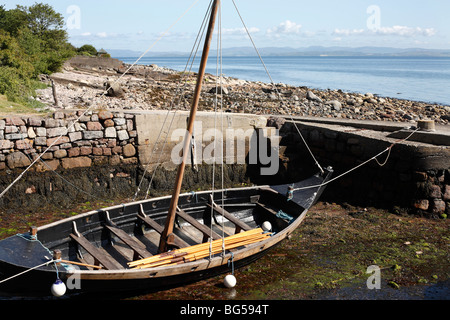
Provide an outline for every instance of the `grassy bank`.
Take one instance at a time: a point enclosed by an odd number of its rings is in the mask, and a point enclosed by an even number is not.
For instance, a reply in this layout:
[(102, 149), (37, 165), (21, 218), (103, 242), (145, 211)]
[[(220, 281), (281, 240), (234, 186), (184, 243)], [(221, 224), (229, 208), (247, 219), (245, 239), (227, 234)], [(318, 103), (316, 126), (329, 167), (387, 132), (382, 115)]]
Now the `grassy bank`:
[[(36, 100), (29, 99), (25, 102), (15, 102), (9, 101), (6, 95), (0, 95), (0, 115), (11, 115), (34, 114), (40, 114), (45, 115), (38, 109), (43, 109), (46, 105)], [(43, 89), (47, 86), (41, 83), (36, 82), (36, 84), (32, 90)]]

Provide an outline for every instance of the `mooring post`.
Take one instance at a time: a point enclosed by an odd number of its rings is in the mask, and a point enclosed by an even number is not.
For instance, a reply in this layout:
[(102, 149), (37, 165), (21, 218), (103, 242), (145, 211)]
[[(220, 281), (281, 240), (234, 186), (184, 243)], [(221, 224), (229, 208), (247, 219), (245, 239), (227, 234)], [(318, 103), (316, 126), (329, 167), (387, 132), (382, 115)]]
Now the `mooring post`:
[(37, 227), (33, 226), (32, 225), (29, 229), (29, 233), (32, 239), (36, 239), (37, 237)]
[(53, 261), (54, 259), (57, 265), (61, 264), (60, 263), (61, 257), (61, 251), (57, 249), (55, 251), (54, 249), (53, 256)]
[(435, 121), (433, 120), (418, 120), (417, 125), (417, 126), (421, 131), (425, 131), (432, 132), (436, 131), (435, 128)]

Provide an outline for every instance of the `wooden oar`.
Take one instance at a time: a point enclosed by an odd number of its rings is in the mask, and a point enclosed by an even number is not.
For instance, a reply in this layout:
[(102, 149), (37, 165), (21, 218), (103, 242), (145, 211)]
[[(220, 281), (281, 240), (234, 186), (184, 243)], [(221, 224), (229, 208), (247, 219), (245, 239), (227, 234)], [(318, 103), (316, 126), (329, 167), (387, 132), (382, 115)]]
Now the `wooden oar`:
[[(172, 259), (176, 257), (181, 254), (185, 254), (184, 255), (207, 250), (209, 252), (211, 246), (213, 249), (222, 247), (222, 239), (221, 239), (210, 242), (212, 243), (208, 242), (193, 246), (176, 250), (151, 257), (127, 263), (131, 267), (144, 264), (149, 264), (157, 262), (161, 262), (161, 260)], [(262, 229), (254, 229), (249, 232), (245, 232), (228, 237), (224, 239), (225, 244), (229, 244), (237, 242), (241, 242), (251, 237), (257, 236), (262, 233)]]
[[(208, 246), (191, 252), (179, 253), (173, 256), (165, 256), (158, 259), (157, 257), (151, 261), (147, 261), (138, 265), (133, 266), (140, 267), (153, 267), (166, 264), (173, 262), (177, 262), (181, 260), (190, 260), (194, 257), (198, 257), (200, 254), (204, 257), (214, 254), (221, 252), (223, 250), (222, 243), (221, 242), (213, 244), (211, 248)], [(249, 238), (245, 238), (239, 241), (230, 243), (228, 242), (225, 243), (225, 250), (227, 250), (248, 244), (260, 241), (270, 236), (271, 235), (265, 234), (267, 235), (258, 235), (257, 237)]]
[[(183, 263), (195, 261), (207, 257), (211, 254), (213, 255), (221, 252), (223, 248), (220, 248), (210, 253), (209, 251), (205, 252), (199, 252), (190, 254), (183, 257), (180, 257), (176, 259), (168, 261), (163, 261), (159, 263), (150, 265), (151, 266), (145, 265), (140, 267), (143, 268), (154, 267), (164, 265), (182, 264)], [(229, 246), (226, 246), (226, 250), (227, 250), (241, 246), (246, 244), (250, 244), (263, 240), (269, 236), (265, 236), (257, 239), (249, 240), (248, 240), (241, 243), (237, 243)]]
[[(219, 253), (223, 250), (222, 243), (222, 239), (214, 241), (210, 249), (210, 243), (204, 243), (209, 246), (202, 248), (198, 248), (198, 244), (196, 249), (188, 253), (186, 252), (184, 256), (180, 253), (176, 256), (169, 256), (165, 255), (159, 259), (155, 259), (152, 261), (148, 261), (134, 267), (141, 269), (142, 268), (158, 267), (157, 266), (177, 264), (198, 260), (207, 257), (211, 254), (212, 255)], [(232, 241), (226, 241), (229, 238), (225, 238), (225, 246), (225, 250), (227, 250), (261, 241), (271, 236), (268, 234), (260, 233), (249, 236), (243, 236), (238, 239), (231, 239)]]
[(69, 264), (82, 266), (87, 267), (98, 269), (102, 269), (104, 267), (100, 266), (97, 266), (83, 263), (71, 261), (60, 259), (60, 262)]
[[(147, 264), (165, 259), (171, 259), (178, 254), (187, 254), (191, 253), (210, 249), (210, 245), (215, 246), (222, 246), (222, 239), (218, 239), (211, 242), (207, 242), (189, 247), (178, 249), (168, 252), (167, 252), (147, 258), (142, 259), (128, 263), (129, 266), (132, 267), (142, 264)], [(259, 228), (243, 232), (224, 238), (225, 243), (233, 243), (237, 241), (241, 241), (246, 238), (251, 237), (254, 235), (262, 234), (263, 232), (262, 228)]]

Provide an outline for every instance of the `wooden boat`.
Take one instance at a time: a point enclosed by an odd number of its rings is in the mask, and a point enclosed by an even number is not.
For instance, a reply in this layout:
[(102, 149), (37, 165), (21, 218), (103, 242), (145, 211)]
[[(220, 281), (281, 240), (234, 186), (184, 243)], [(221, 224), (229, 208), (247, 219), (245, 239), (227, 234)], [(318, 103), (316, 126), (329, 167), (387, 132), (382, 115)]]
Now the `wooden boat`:
[[(277, 186), (263, 186), (180, 194), (187, 155), (186, 152), (178, 169), (175, 187), (171, 196), (150, 199), (93, 211), (37, 228), (32, 228), (29, 234), (15, 235), (0, 242), (0, 292), (16, 292), (20, 294), (50, 294), (50, 287), (56, 288), (64, 282), (64, 288), (73, 293), (143, 291), (152, 291), (180, 285), (231, 271), (257, 259), (290, 235), (301, 223), (312, 204), (318, 199), (332, 170), (326, 170), (300, 183)], [(197, 108), (219, 1), (214, 0), (211, 9), (211, 15), (191, 110), (184, 150), (188, 150)], [(290, 187), (299, 191), (292, 193)]]
[[(190, 262), (179, 259), (177, 264), (139, 269), (130, 267), (128, 263), (157, 255), (171, 196), (156, 198), (89, 212), (34, 229), (28, 234), (12, 236), (0, 242), (0, 268), (3, 278), (15, 275), (52, 260), (54, 252), (61, 252), (61, 262), (53, 262), (10, 280), (0, 285), (0, 292), (50, 295), (50, 288), (58, 276), (66, 285), (69, 292), (77, 293), (130, 291), (134, 293), (164, 289), (185, 284), (232, 271), (256, 260), (287, 237), (301, 224), (309, 208), (321, 194), (323, 186), (296, 192), (290, 201), (286, 195), (291, 185), (262, 186), (232, 189), (212, 193), (208, 191), (180, 195), (174, 231), (174, 243), (181, 248), (186, 248), (206, 242), (206, 257)], [(210, 237), (221, 242), (222, 230), (229, 236), (257, 229), (267, 220), (273, 228), (263, 240), (238, 246), (209, 256), (209, 241), (204, 239)], [(294, 186), (319, 186), (330, 176), (328, 171), (324, 176), (318, 174)]]

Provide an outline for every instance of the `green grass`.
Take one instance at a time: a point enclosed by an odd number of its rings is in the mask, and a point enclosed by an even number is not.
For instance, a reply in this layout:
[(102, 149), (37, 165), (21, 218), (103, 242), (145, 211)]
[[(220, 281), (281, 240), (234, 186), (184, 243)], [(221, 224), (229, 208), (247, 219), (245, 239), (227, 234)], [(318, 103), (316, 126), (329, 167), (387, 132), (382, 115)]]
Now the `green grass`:
[[(0, 114), (41, 114), (44, 112), (36, 110), (45, 106), (45, 104), (30, 98), (24, 102), (15, 102), (9, 101), (6, 95), (0, 95)], [(33, 91), (39, 89), (44, 89), (48, 86), (44, 83), (35, 80), (31, 82)]]

